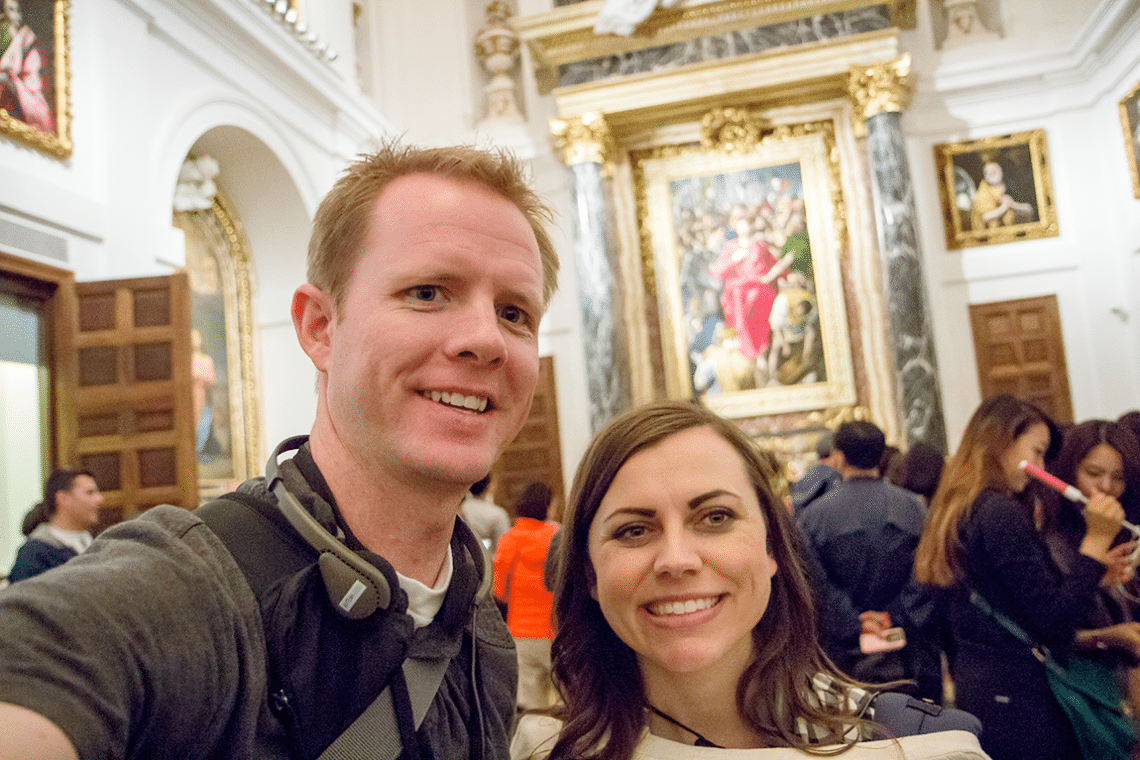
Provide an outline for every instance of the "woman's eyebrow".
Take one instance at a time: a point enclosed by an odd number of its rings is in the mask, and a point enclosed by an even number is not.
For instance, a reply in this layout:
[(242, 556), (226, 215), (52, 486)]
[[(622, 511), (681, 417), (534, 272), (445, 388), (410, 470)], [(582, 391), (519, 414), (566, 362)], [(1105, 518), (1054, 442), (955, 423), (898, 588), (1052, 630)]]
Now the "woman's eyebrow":
[(655, 509), (648, 507), (621, 507), (603, 518), (603, 524), (617, 517), (626, 517), (630, 516), (647, 517), (653, 517), (656, 513)]
[(695, 509), (708, 500), (721, 496), (729, 496), (739, 500), (740, 497), (734, 492), (724, 489), (716, 489), (697, 496), (689, 500), (688, 505), (691, 509)]

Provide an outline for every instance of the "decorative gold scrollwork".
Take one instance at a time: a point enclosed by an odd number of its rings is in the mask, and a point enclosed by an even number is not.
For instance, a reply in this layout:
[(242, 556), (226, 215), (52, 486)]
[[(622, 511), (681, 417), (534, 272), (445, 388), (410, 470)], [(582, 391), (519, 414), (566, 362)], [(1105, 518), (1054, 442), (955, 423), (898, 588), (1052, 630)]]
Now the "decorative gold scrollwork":
[(875, 65), (868, 68), (860, 67), (851, 67), (848, 79), (848, 93), (852, 103), (855, 132), (860, 137), (865, 135), (865, 120), (881, 113), (890, 112), (901, 112), (905, 110), (910, 101), (911, 91), (909, 80), (911, 59), (909, 53), (894, 61)]
[(602, 164), (604, 175), (612, 173), (615, 150), (613, 138), (602, 112), (589, 112), (581, 116), (563, 119), (551, 119), (550, 126), (556, 148), (561, 154), (565, 165), (570, 166), (585, 162)]
[(701, 146), (706, 150), (714, 150), (726, 153), (737, 154), (751, 152), (761, 141), (761, 126), (744, 108), (729, 108), (716, 108), (706, 113), (701, 122)]

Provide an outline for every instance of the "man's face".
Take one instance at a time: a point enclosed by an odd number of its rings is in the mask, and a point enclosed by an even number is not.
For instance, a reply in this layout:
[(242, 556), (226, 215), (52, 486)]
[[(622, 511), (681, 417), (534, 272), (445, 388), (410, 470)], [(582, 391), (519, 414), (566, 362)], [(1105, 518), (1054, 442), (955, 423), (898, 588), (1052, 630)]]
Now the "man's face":
[(373, 209), (370, 226), (339, 310), (328, 326), (328, 352), (315, 363), (327, 374), (326, 399), (329, 420), (341, 445), (366, 468), (381, 467), (387, 475), (408, 483), (440, 481), (468, 485), (486, 474), (504, 447), (518, 434), (528, 414), (538, 375), (538, 327), (543, 308), (543, 274), (537, 241), (524, 214), (510, 201), (479, 185), (426, 174), (398, 178), (384, 190)]
[(57, 491), (56, 502), (56, 515), (65, 530), (86, 530), (95, 526), (99, 520), (99, 509), (103, 501), (103, 497), (92, 477), (81, 474), (75, 477), (72, 488), (69, 492)]

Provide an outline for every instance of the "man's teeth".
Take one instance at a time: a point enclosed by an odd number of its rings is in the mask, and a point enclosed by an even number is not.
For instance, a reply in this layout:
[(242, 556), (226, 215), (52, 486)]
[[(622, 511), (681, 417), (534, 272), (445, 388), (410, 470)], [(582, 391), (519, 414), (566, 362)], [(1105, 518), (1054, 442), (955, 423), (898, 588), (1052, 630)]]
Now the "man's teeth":
[(686, 601), (662, 602), (652, 605), (649, 609), (650, 613), (656, 616), (673, 615), (678, 615), (690, 613), (709, 608), (718, 602), (718, 597), (710, 597), (702, 599), (691, 599)]
[(485, 410), (487, 406), (487, 399), (476, 396), (464, 396), (463, 394), (434, 391), (430, 394), (431, 400), (452, 406), (481, 412)]

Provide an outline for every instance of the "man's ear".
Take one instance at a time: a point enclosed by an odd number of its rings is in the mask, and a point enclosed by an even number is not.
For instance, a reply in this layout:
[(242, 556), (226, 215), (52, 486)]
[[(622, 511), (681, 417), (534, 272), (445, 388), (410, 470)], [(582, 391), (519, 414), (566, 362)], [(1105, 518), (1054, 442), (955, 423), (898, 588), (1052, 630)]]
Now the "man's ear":
[(302, 349), (309, 357), (318, 371), (326, 373), (328, 359), (331, 349), (331, 332), (333, 328), (334, 314), (332, 298), (325, 292), (309, 283), (305, 283), (297, 288), (293, 295), (291, 307), (292, 318), (299, 343)]

